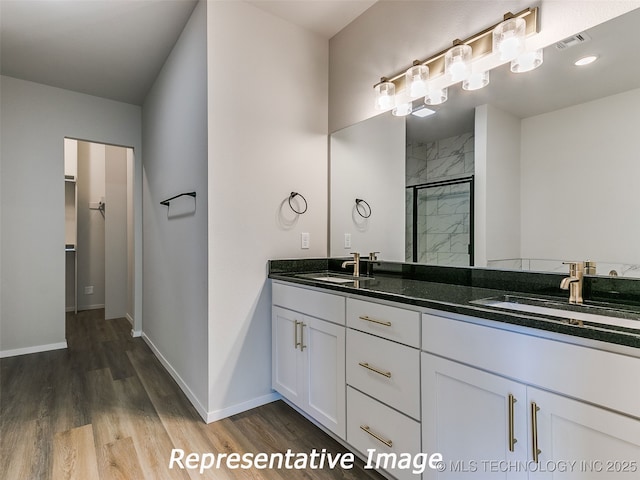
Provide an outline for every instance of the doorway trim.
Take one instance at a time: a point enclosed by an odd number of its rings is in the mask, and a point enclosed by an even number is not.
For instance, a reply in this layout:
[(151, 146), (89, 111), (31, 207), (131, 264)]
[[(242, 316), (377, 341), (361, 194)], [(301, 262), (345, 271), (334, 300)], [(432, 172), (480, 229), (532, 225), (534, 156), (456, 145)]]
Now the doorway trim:
[(63, 148), (62, 162), (64, 170), (64, 138), (81, 142), (86, 142), (130, 149), (133, 153), (133, 241), (134, 245), (133, 252), (134, 277), (133, 286), (133, 318), (127, 318), (132, 324), (131, 334), (133, 338), (142, 336), (142, 224), (142, 160), (140, 152), (136, 150), (135, 146), (116, 143), (100, 140), (82, 138), (68, 135), (64, 135), (62, 144)]

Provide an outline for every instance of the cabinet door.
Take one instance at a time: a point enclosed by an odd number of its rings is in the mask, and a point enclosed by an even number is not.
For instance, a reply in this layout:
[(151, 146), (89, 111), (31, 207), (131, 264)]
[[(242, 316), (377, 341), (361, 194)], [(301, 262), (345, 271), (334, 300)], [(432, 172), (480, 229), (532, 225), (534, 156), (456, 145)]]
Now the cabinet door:
[(530, 479), (596, 480), (640, 478), (640, 420), (623, 415), (556, 394), (528, 387), (527, 392), (529, 408), (539, 407), (535, 415), (530, 413), (529, 459), (533, 459), (533, 449), (536, 442), (539, 450), (537, 468), (531, 468)]
[(422, 352), (422, 422), (423, 452), (443, 454), (443, 471), (426, 469), (424, 479), (450, 479), (471, 478), (494, 479), (527, 479), (527, 472), (503, 469), (505, 462), (526, 462), (527, 428), (526, 387), (520, 383)]
[(300, 329), (299, 324), (302, 319), (302, 315), (279, 307), (273, 307), (272, 312), (272, 388), (296, 405), (302, 408), (304, 404), (303, 385), (304, 366), (302, 361), (300, 348), (296, 345), (300, 340)]
[(345, 347), (345, 327), (314, 318), (305, 316), (301, 328), (301, 338), (305, 360), (305, 411), (316, 420), (342, 438), (345, 438), (346, 426)]

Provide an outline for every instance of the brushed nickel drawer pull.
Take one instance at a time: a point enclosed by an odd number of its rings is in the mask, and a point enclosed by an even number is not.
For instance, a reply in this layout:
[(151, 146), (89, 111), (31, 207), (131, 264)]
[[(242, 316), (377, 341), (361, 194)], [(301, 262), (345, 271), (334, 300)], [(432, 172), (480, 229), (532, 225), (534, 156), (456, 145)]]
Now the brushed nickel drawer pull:
[(509, 439), (508, 437), (509, 445), (509, 451), (514, 453), (515, 449), (515, 443), (517, 443), (517, 439), (515, 438), (514, 427), (514, 406), (517, 400), (513, 394), (508, 394), (508, 412), (509, 434)]
[(532, 433), (532, 458), (535, 463), (539, 463), (539, 455), (543, 452), (539, 449), (538, 442), (538, 434), (537, 413), (540, 409), (535, 402), (531, 402), (531, 411)]
[(383, 371), (371, 366), (366, 362), (359, 362), (359, 365), (378, 374), (379, 374), (388, 378), (391, 378), (392, 374), (388, 371)]
[(296, 320), (294, 322), (294, 347), (296, 350), (299, 345), (300, 347), (300, 342), (298, 342), (298, 324), (302, 322), (300, 322)]
[(359, 316), (359, 319), (373, 323), (381, 325), (390, 327), (393, 324), (389, 321), (383, 321), (374, 319), (369, 317), (365, 315), (361, 316)]
[(392, 440), (387, 440), (370, 430), (370, 427), (366, 425), (361, 425), (360, 428), (361, 429), (374, 438), (387, 446), (391, 448), (393, 444)]

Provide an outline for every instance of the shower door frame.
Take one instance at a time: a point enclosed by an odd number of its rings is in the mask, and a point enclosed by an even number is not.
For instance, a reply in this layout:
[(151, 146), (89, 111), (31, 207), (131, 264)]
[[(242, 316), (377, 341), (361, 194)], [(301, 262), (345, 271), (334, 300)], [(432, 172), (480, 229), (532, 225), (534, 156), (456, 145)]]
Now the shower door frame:
[(470, 204), (469, 221), (469, 242), (468, 253), (470, 266), (474, 266), (474, 175), (462, 177), (454, 179), (428, 182), (416, 185), (405, 187), (412, 191), (412, 258), (413, 263), (418, 261), (418, 199), (417, 192), (429, 188), (469, 183)]

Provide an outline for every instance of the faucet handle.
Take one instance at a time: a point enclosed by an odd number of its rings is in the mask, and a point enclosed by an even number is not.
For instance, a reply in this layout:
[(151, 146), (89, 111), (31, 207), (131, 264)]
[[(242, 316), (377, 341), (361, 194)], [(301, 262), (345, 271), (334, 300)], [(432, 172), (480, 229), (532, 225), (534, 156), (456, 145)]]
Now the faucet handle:
[(349, 253), (354, 256), (353, 257), (354, 261), (359, 261), (360, 257), (360, 253), (358, 252), (353, 252)]
[(572, 277), (573, 276), (577, 275), (579, 273), (583, 273), (584, 269), (584, 262), (562, 262), (563, 264), (568, 265), (569, 265), (569, 273)]
[(381, 252), (377, 251), (374, 251), (376, 252), (370, 252), (369, 255), (369, 260), (374, 261), (378, 260), (377, 255)]

